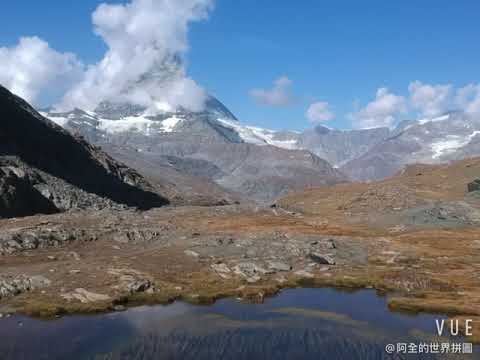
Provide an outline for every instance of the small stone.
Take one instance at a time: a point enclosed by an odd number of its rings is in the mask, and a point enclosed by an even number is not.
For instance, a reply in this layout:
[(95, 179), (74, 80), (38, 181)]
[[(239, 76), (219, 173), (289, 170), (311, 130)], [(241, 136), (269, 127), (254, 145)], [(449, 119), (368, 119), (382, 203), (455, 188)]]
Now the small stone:
[(40, 288), (48, 286), (51, 284), (51, 281), (45, 277), (40, 275), (36, 275), (38, 276), (32, 276), (30, 279), (30, 281), (32, 288)]
[(283, 272), (291, 271), (292, 269), (292, 267), (288, 264), (280, 262), (270, 262), (269, 264), (269, 268), (276, 271), (285, 271)]
[(48, 259), (52, 261), (55, 261), (57, 258), (54, 256), (47, 256), (47, 260)]
[(336, 245), (333, 239), (328, 239), (330, 240), (327, 240), (326, 244), (326, 248), (329, 249), (336, 249)]
[(121, 247), (116, 245), (112, 246), (112, 248), (116, 250), (121, 250)]
[(114, 311), (121, 312), (126, 310), (126, 307), (122, 305), (117, 305), (113, 307)]
[(198, 258), (200, 255), (194, 251), (190, 250), (185, 250), (184, 253), (186, 255), (194, 258)]
[(314, 275), (311, 273), (304, 270), (300, 270), (295, 272), (295, 275), (297, 275), (303, 278), (310, 278), (308, 279), (314, 278)]
[(261, 277), (257, 275), (256, 275), (254, 276), (253, 276), (249, 278), (247, 278), (247, 282), (250, 283), (255, 283), (260, 281), (261, 279)]
[(72, 270), (68, 271), (71, 273), (69, 274), (79, 274), (81, 271), (77, 269)]
[(212, 269), (216, 271), (216, 272), (223, 273), (230, 273), (231, 271), (226, 264), (222, 263), (218, 264), (213, 264), (211, 265)]
[(68, 256), (73, 258), (77, 261), (80, 261), (81, 259), (80, 255), (76, 252), (73, 251), (69, 253)]

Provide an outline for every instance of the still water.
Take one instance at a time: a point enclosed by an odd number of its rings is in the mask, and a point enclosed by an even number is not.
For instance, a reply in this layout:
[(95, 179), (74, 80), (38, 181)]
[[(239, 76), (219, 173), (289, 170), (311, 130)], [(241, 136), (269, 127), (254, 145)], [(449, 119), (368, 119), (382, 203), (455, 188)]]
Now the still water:
[(326, 359), (330, 360), (399, 359), (446, 359), (475, 358), (458, 355), (386, 355), (385, 346), (391, 343), (445, 342), (450, 339), (435, 339), (436, 329), (434, 320), (441, 317), (430, 315), (412, 316), (390, 312), (387, 307), (387, 300), (368, 290), (349, 293), (331, 289), (293, 289), (287, 290), (259, 305), (241, 303), (233, 299), (222, 300), (211, 306), (194, 306), (179, 302), (168, 306), (140, 307), (123, 312), (96, 316), (72, 316), (53, 321), (43, 321), (21, 317), (0, 318), (0, 359), (14, 360), (45, 359), (93, 359), (97, 360), (124, 359), (193, 359), (197, 360), (226, 359)]

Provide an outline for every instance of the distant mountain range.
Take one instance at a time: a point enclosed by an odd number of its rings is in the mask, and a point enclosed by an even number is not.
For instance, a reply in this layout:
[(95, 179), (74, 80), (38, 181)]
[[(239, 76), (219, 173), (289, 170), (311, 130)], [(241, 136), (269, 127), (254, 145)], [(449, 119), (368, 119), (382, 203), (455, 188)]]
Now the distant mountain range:
[(380, 179), (390, 176), (403, 169), (406, 165), (415, 163), (436, 164), (478, 155), (480, 154), (480, 119), (468, 115), (462, 112), (451, 112), (439, 117), (401, 123), (387, 138), (371, 147), (368, 151), (344, 164), (340, 169), (353, 179), (358, 180), (371, 180)]
[[(358, 130), (335, 130), (320, 125), (302, 132), (269, 130), (242, 124), (218, 99), (210, 97), (204, 112), (196, 113), (182, 110), (149, 116), (145, 108), (123, 104), (104, 102), (93, 112), (76, 109), (68, 113), (43, 112), (44, 116), (72, 132), (80, 134), (90, 141), (155, 181), (166, 182), (165, 174), (174, 171), (184, 183), (193, 184), (201, 180), (230, 200), (238, 196), (269, 201), (292, 191), (350, 180), (368, 181), (381, 179), (395, 174), (406, 165), (419, 162), (433, 164), (480, 154), (480, 121), (461, 112), (451, 112), (439, 117), (414, 121), (403, 121), (396, 129), (378, 128)], [(179, 183), (176, 191), (182, 193), (182, 187)]]
[(207, 101), (205, 112), (197, 113), (182, 110), (149, 116), (146, 109), (124, 104), (102, 103), (93, 113), (77, 109), (67, 113), (42, 112), (44, 116), (73, 133), (79, 134), (144, 175), (151, 181), (164, 184), (169, 181), (170, 173), (175, 172), (179, 181), (174, 185), (177, 193), (186, 193), (185, 184), (193, 184), (199, 181), (211, 188), (220, 187), (225, 192), (223, 196), (229, 200), (240, 198), (269, 201), (292, 191), (344, 182), (347, 178), (325, 160), (307, 150), (294, 149), (298, 134), (293, 132), (279, 132), (242, 125), (230, 111), (216, 99), (212, 97)]

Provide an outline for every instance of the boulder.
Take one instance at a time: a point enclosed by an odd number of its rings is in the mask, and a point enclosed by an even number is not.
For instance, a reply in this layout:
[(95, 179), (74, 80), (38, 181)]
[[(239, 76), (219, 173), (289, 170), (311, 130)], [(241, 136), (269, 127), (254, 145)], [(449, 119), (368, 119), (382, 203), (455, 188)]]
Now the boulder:
[(81, 302), (82, 303), (89, 303), (96, 302), (109, 301), (111, 298), (107, 295), (94, 293), (82, 288), (78, 288), (73, 291), (68, 293), (62, 294), (61, 297), (68, 301), (76, 300)]
[(253, 263), (247, 262), (242, 262), (235, 266), (233, 270), (235, 274), (241, 275), (247, 278), (254, 278), (259, 274), (266, 274), (270, 272), (267, 270)]
[(50, 285), (51, 281), (45, 277), (40, 275), (32, 276), (21, 275), (16, 277), (0, 277), (0, 298), (15, 296), (25, 292), (46, 287)]
[(479, 191), (480, 189), (480, 179), (477, 179), (467, 185), (468, 191), (469, 192)]
[(151, 288), (152, 285), (150, 281), (148, 280), (137, 280), (127, 285), (127, 288), (130, 293), (137, 293), (144, 292)]
[(317, 252), (313, 252), (309, 254), (309, 258), (315, 262), (315, 263), (325, 265), (335, 265), (335, 260), (330, 256), (332, 255), (322, 254), (321, 254)]

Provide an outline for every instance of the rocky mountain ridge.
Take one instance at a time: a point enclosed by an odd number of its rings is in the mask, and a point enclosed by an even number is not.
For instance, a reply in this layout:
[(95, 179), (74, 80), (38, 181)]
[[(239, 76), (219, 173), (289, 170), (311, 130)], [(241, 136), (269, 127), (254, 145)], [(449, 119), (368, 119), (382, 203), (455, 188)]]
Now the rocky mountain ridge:
[(250, 127), (242, 126), (230, 111), (216, 99), (210, 97), (205, 112), (194, 113), (181, 109), (175, 112), (166, 112), (150, 116), (144, 109), (123, 104), (102, 103), (93, 113), (77, 109), (68, 113), (43, 113), (49, 119), (73, 133), (81, 134), (89, 141), (101, 147), (112, 155), (136, 169), (154, 182), (164, 183), (166, 179), (155, 169), (168, 167), (174, 170), (179, 177), (186, 176), (223, 189), (228, 194), (225, 198), (232, 199), (238, 194), (247, 199), (270, 201), (289, 192), (346, 181), (346, 177), (324, 160), (307, 151), (290, 149), (286, 145), (292, 141), (294, 133), (281, 133)]
[(480, 155), (480, 119), (461, 112), (450, 112), (442, 116), (403, 123), (392, 132), (391, 136), (376, 144), (363, 154), (341, 166), (341, 170), (349, 175), (351, 179), (366, 181), (386, 178), (393, 175), (408, 165), (417, 163), (432, 164), (438, 164)]
[[(226, 181), (219, 181), (219, 173), (227, 173), (231, 170), (212, 170), (219, 164), (212, 166), (216, 159), (198, 151), (199, 146), (219, 150), (213, 144), (224, 144), (231, 153), (233, 148), (247, 148), (247, 144), (258, 146), (272, 146), (279, 149), (308, 151), (337, 168), (352, 180), (369, 181), (391, 176), (406, 165), (419, 162), (433, 164), (459, 159), (480, 154), (479, 120), (460, 111), (447, 113), (442, 116), (414, 121), (403, 121), (395, 129), (379, 128), (352, 130), (337, 130), (320, 125), (302, 132), (270, 130), (242, 124), (218, 99), (210, 97), (205, 110), (200, 113), (193, 113), (184, 109), (149, 116), (145, 108), (122, 104), (102, 103), (93, 113), (77, 109), (67, 113), (45, 112), (45, 116), (72, 132), (82, 134), (89, 141), (104, 147), (115, 146), (118, 154), (119, 148), (131, 149), (151, 155), (155, 154), (165, 163), (165, 156), (170, 157), (167, 161), (176, 170), (183, 173), (185, 162), (178, 160), (188, 156), (190, 171), (194, 167), (193, 160), (207, 161), (209, 165), (204, 167), (198, 163), (208, 180), (232, 191), (245, 193), (249, 196), (258, 198), (258, 194), (250, 192), (250, 185), (237, 186)], [(264, 198), (283, 195), (282, 191), (277, 189)], [(281, 154), (297, 154), (279, 150), (277, 157)], [(259, 154), (273, 151), (257, 150)], [(172, 156), (178, 159), (172, 163)], [(297, 186), (289, 186), (296, 190)]]
[(96, 147), (91, 145), (82, 138), (73, 136), (38, 113), (27, 103), (0, 86), (0, 108), (2, 109), (0, 127), (0, 185), (2, 189), (0, 203), (0, 213), (6, 217), (19, 216), (39, 212), (48, 213), (79, 208), (100, 208), (120, 206), (129, 206), (144, 209), (165, 205), (169, 202), (162, 196), (155, 192), (155, 188), (146, 181), (139, 173), (116, 161)]

